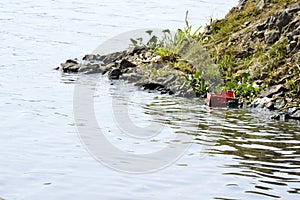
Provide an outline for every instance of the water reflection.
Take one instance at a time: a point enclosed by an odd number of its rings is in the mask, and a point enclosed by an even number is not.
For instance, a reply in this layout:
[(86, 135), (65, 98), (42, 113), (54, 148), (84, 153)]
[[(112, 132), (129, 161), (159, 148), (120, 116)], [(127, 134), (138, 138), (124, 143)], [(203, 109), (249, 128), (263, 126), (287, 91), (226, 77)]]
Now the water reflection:
[[(245, 109), (210, 109), (205, 106), (204, 101), (170, 98), (165, 97), (156, 99), (150, 104), (144, 105), (145, 113), (155, 117), (156, 121), (167, 124), (176, 132), (194, 135), (194, 143), (205, 147), (201, 152), (205, 151), (211, 155), (221, 156), (225, 157), (229, 156), (233, 159), (229, 164), (225, 163), (220, 167), (226, 169), (222, 176), (244, 177), (250, 180), (253, 186), (244, 190), (244, 194), (249, 194), (256, 195), (278, 199), (282, 196), (274, 191), (277, 189), (282, 190), (288, 193), (299, 194), (300, 188), (300, 139), (299, 122), (293, 121), (279, 122), (271, 121), (268, 117), (272, 114), (263, 110)], [(227, 186), (232, 188), (232, 185)]]
[(219, 131), (219, 136), (214, 147), (213, 146), (209, 154), (222, 155), (227, 155), (232, 156), (233, 160), (237, 161), (237, 164), (227, 164), (223, 166), (231, 171), (223, 174), (229, 176), (241, 176), (251, 178), (255, 186), (253, 190), (245, 191), (247, 193), (258, 194), (275, 198), (281, 197), (272, 193), (273, 187), (278, 186), (285, 187), (287, 192), (292, 193), (299, 193), (300, 184), (297, 188), (290, 187), (291, 183), (300, 183), (299, 174), (300, 176), (300, 153), (299, 149), (300, 141), (299, 123), (295, 121), (283, 122), (277, 122), (271, 121), (264, 115), (265, 111), (261, 110), (228, 110), (223, 113), (224, 122), (223, 126)]

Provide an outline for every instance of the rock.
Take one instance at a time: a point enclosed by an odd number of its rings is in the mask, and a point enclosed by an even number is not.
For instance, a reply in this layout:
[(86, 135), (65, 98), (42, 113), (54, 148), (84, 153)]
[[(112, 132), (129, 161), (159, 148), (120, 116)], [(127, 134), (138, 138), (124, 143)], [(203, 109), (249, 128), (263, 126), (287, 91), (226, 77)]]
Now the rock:
[(124, 54), (124, 52), (114, 52), (116, 53), (112, 53), (107, 55), (102, 58), (102, 61), (104, 65), (107, 65), (121, 59)]
[(260, 76), (260, 79), (263, 80), (269, 77), (271, 75), (269, 73), (263, 72), (262, 72)]
[(280, 84), (282, 85), (277, 85), (267, 88), (265, 92), (264, 92), (259, 96), (263, 97), (267, 97), (270, 98), (275, 94), (277, 94), (281, 92), (285, 92), (287, 89), (283, 86), (285, 85)]
[(136, 67), (136, 65), (126, 59), (123, 59), (120, 64), (120, 68), (123, 69)]
[(162, 88), (166, 87), (161, 84), (157, 83), (154, 83), (150, 82), (152, 83), (147, 83), (142, 85), (145, 89), (154, 90), (160, 88)]
[(89, 62), (94, 61), (97, 59), (97, 56), (93, 54), (88, 54), (86, 55), (81, 59), (85, 61), (91, 61)]
[(262, 10), (264, 8), (265, 2), (264, 0), (260, 0), (256, 5), (255, 7), (260, 10)]
[(247, 0), (239, 0), (239, 3), (237, 7), (240, 9), (244, 8), (245, 5)]
[(275, 27), (275, 23), (277, 19), (275, 16), (271, 16), (269, 17), (268, 17), (266, 21), (264, 23), (266, 28), (271, 29), (273, 29)]
[(69, 59), (70, 60), (68, 60), (64, 63), (61, 64), (62, 71), (66, 73), (73, 72), (78, 72), (79, 68), (80, 68), (80, 64), (77, 61)]
[[(287, 31), (291, 32), (295, 30), (298, 30), (299, 32), (300, 21), (300, 17), (297, 18), (293, 20), (293, 21), (289, 23), (287, 27), (286, 26), (285, 31)], [(292, 33), (287, 33), (290, 34), (292, 35)]]
[(300, 110), (297, 110), (296, 112), (291, 115), (291, 119), (300, 120)]
[(284, 84), (288, 81), (286, 80), (290, 80), (293, 76), (293, 74), (289, 74), (291, 75), (287, 75), (282, 78), (278, 81), (277, 80), (277, 84)]
[(81, 72), (88, 74), (97, 73), (102, 73), (103, 71), (103, 67), (102, 69), (100, 64), (87, 64), (85, 65), (81, 65), (81, 66), (78, 71)]
[(275, 105), (272, 99), (271, 101), (266, 104), (265, 107), (270, 110), (276, 110)]
[(116, 80), (119, 79), (120, 75), (122, 75), (122, 73), (120, 69), (119, 68), (116, 68), (112, 69), (109, 73), (109, 78), (112, 79)]
[(256, 98), (250, 105), (250, 107), (256, 107), (263, 108), (272, 101), (272, 98), (264, 97), (262, 98)]
[(300, 4), (298, 3), (294, 3), (296, 4), (291, 5), (289, 9), (287, 9), (287, 12), (290, 13), (296, 13), (300, 11)]
[(282, 28), (289, 24), (290, 20), (291, 22), (292, 17), (288, 12), (284, 11), (282, 12), (277, 14), (278, 16), (277, 20), (276, 21), (276, 26), (280, 29), (278, 30), (282, 30)]
[(262, 31), (263, 31), (267, 28), (266, 23), (261, 23), (263, 24), (258, 24), (256, 27), (256, 28), (259, 32)]
[(293, 114), (299, 109), (296, 107), (292, 107), (288, 109), (288, 113)]
[(256, 37), (261, 38), (259, 39), (264, 38), (265, 34), (264, 36), (265, 32), (263, 31), (258, 32), (256, 33)]
[(286, 112), (281, 112), (278, 114), (276, 114), (272, 116), (271, 115), (271, 119), (280, 120), (300, 120), (300, 110), (297, 110), (297, 112), (293, 114)]
[(299, 113), (291, 115), (292, 114), (286, 113), (284, 114), (283, 117), (284, 120), (288, 120), (291, 119), (296, 120), (300, 120), (300, 111)]
[(293, 40), (293, 34), (292, 33), (288, 33), (286, 36), (288, 40), (288, 42), (294, 41)]
[(248, 21), (244, 23), (243, 26), (244, 28), (248, 27), (251, 23), (252, 22)]
[(280, 115), (278, 114), (271, 116), (271, 119), (278, 120), (280, 120)]
[(274, 108), (280, 110), (278, 109), (282, 109), (286, 104), (287, 103), (284, 97), (279, 97), (275, 100), (274, 104)]
[(263, 97), (265, 98), (261, 98), (257, 107), (262, 108), (263, 108), (270, 103), (272, 99), (267, 97)]
[(139, 54), (148, 50), (145, 46), (136, 46), (131, 48), (127, 51), (128, 55), (134, 56), (132, 55), (136, 54)]
[(280, 37), (280, 32), (276, 30), (272, 30), (270, 31), (266, 31), (265, 34), (265, 40), (267, 44), (274, 44)]
[(121, 77), (120, 75), (120, 79), (125, 80), (129, 82), (133, 82), (132, 83), (140, 81), (143, 77), (142, 75), (132, 72), (133, 73), (123, 73)]
[(162, 84), (150, 82), (150, 83), (143, 84), (142, 87), (144, 87), (144, 89), (151, 90), (156, 90), (160, 92), (162, 93), (160, 94), (167, 94), (172, 95), (175, 93), (163, 85)]
[(300, 35), (300, 31), (297, 29), (293, 31), (292, 34), (293, 38), (295, 36), (299, 36)]
[(165, 85), (167, 85), (175, 81), (176, 79), (176, 75), (170, 74), (172, 75), (170, 75), (166, 77), (164, 77), (165, 79), (163, 83)]
[(102, 75), (106, 74), (106, 72), (110, 71), (114, 68), (116, 67), (116, 63), (112, 62), (114, 63), (111, 63), (107, 65), (103, 66), (103, 68)]

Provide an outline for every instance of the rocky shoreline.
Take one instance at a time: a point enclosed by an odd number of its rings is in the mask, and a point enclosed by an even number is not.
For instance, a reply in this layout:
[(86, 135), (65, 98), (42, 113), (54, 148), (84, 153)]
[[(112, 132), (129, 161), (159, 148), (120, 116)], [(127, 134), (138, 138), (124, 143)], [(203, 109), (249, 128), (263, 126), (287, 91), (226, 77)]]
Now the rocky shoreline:
[(129, 83), (133, 83), (137, 86), (144, 88), (146, 90), (154, 90), (162, 94), (166, 94), (190, 98), (196, 97), (191, 87), (189, 87), (184, 77), (184, 72), (171, 68), (165, 62), (162, 57), (151, 52), (145, 46), (136, 46), (124, 51), (112, 53), (107, 55), (96, 55), (90, 54), (83, 57), (81, 61), (68, 59), (65, 63), (61, 63), (60, 69), (65, 73), (82, 73), (86, 74), (99, 73), (103, 75), (107, 75), (110, 80), (123, 80)]
[[(216, 65), (223, 71), (223, 79), (226, 86), (226, 79), (237, 84), (229, 89), (239, 90), (239, 98), (243, 100), (245, 106), (264, 108), (276, 111), (272, 119), (281, 120), (293, 119), (300, 120), (300, 107), (299, 102), (300, 90), (300, 4), (289, 1), (284, 3), (259, 0), (255, 1), (244, 0), (236, 7), (232, 9), (224, 19), (214, 21), (206, 27), (205, 31), (193, 37), (189, 34), (186, 38), (201, 41), (201, 45), (209, 52)], [(167, 94), (190, 98), (197, 97), (193, 84), (199, 84), (199, 79), (194, 79), (189, 82), (186, 78), (189, 75), (193, 76), (198, 70), (187, 60), (181, 58), (178, 54), (174, 57), (163, 57), (145, 45), (140, 46), (136, 45), (126, 50), (105, 55), (85, 55), (81, 60), (68, 60), (58, 68), (65, 73), (82, 73), (86, 74), (99, 73), (106, 75), (111, 79), (119, 79), (149, 90), (155, 90), (163, 94)], [(184, 64), (183, 68), (170, 67), (170, 62)], [(249, 78), (245, 81), (243, 74), (248, 74)], [(236, 26), (227, 27), (231, 23)], [(239, 87), (243, 84), (247, 87)]]
[[(276, 112), (272, 119), (293, 119), (300, 120), (300, 3), (294, 0), (278, 1), (257, 0), (253, 1), (241, 0), (238, 6), (233, 8), (224, 19), (217, 20), (208, 25), (203, 35), (206, 41), (207, 50), (210, 51), (215, 61), (225, 72), (225, 78), (229, 79), (237, 83), (243, 82), (244, 77), (241, 75), (245, 73), (250, 76), (245, 83), (247, 87), (257, 89), (256, 93), (248, 94), (243, 97), (248, 106), (268, 109)], [(245, 90), (249, 89), (245, 87)]]

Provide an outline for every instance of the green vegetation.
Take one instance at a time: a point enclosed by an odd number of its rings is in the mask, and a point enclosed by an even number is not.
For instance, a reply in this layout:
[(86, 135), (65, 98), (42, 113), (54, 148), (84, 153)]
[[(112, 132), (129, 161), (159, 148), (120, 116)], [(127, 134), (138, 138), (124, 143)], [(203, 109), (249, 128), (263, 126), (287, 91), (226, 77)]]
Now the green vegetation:
[(185, 76), (185, 77), (188, 82), (189, 86), (190, 86), (194, 89), (193, 90), (197, 96), (205, 96), (208, 91), (208, 87), (205, 82), (204, 78), (201, 76), (200, 72), (196, 72), (195, 74), (189, 74)]
[[(258, 33), (256, 27), (259, 24), (264, 22), (268, 17), (276, 15), (288, 5), (294, 3), (294, 0), (288, 0), (284, 1), (276, 0), (264, 3), (263, 9), (257, 8), (259, 0), (248, 0), (243, 8), (234, 8), (228, 13), (224, 19), (212, 21), (205, 28), (203, 32), (200, 32), (201, 27), (196, 28), (194, 32), (188, 21), (188, 11), (186, 14), (184, 29), (179, 29), (173, 34), (168, 30), (163, 30), (163, 36), (160, 40), (157, 36), (152, 36), (152, 31), (147, 31), (151, 39), (145, 44), (151, 51), (160, 56), (162, 61), (168, 66), (183, 72), (187, 82), (193, 89), (196, 94), (200, 96), (208, 92), (218, 92), (222, 89), (235, 91), (236, 96), (249, 101), (258, 96), (261, 91), (267, 87), (280, 83), (285, 85), (289, 91), (287, 97), (293, 99), (299, 99), (300, 87), (300, 65), (298, 60), (299, 54), (291, 53), (287, 51), (288, 42), (287, 37), (279, 37), (278, 41), (271, 44), (265, 41), (265, 34), (268, 32)], [(142, 41), (138, 38), (132, 42), (136, 45), (141, 45)], [(255, 34), (263, 34), (258, 36)]]
[(235, 90), (235, 95), (241, 97), (246, 98), (244, 99), (249, 99), (256, 96), (261, 91), (262, 87), (263, 86), (254, 86), (254, 83), (250, 81), (249, 80), (250, 73), (244, 72), (242, 74), (242, 81), (238, 83), (235, 79), (231, 80), (228, 80), (225, 84), (224, 90)]

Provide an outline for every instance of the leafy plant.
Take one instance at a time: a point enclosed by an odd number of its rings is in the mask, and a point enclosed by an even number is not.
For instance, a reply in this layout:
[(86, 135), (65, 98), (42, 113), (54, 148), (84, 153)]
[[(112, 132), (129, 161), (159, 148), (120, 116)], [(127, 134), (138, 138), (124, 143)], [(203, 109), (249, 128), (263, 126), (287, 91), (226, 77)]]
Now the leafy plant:
[(207, 94), (208, 90), (208, 88), (206, 84), (204, 79), (201, 75), (200, 72), (196, 72), (195, 74), (189, 74), (185, 76), (186, 79), (188, 83), (188, 85), (192, 87), (193, 89), (193, 90), (197, 96), (203, 96)]
[(262, 87), (260, 86), (254, 87), (254, 83), (249, 81), (249, 76), (251, 75), (247, 72), (243, 72), (245, 73), (242, 73), (242, 82), (237, 82), (235, 79), (226, 81), (225, 85), (224, 90), (235, 90), (235, 94), (237, 97), (250, 98), (254, 97), (261, 91)]

